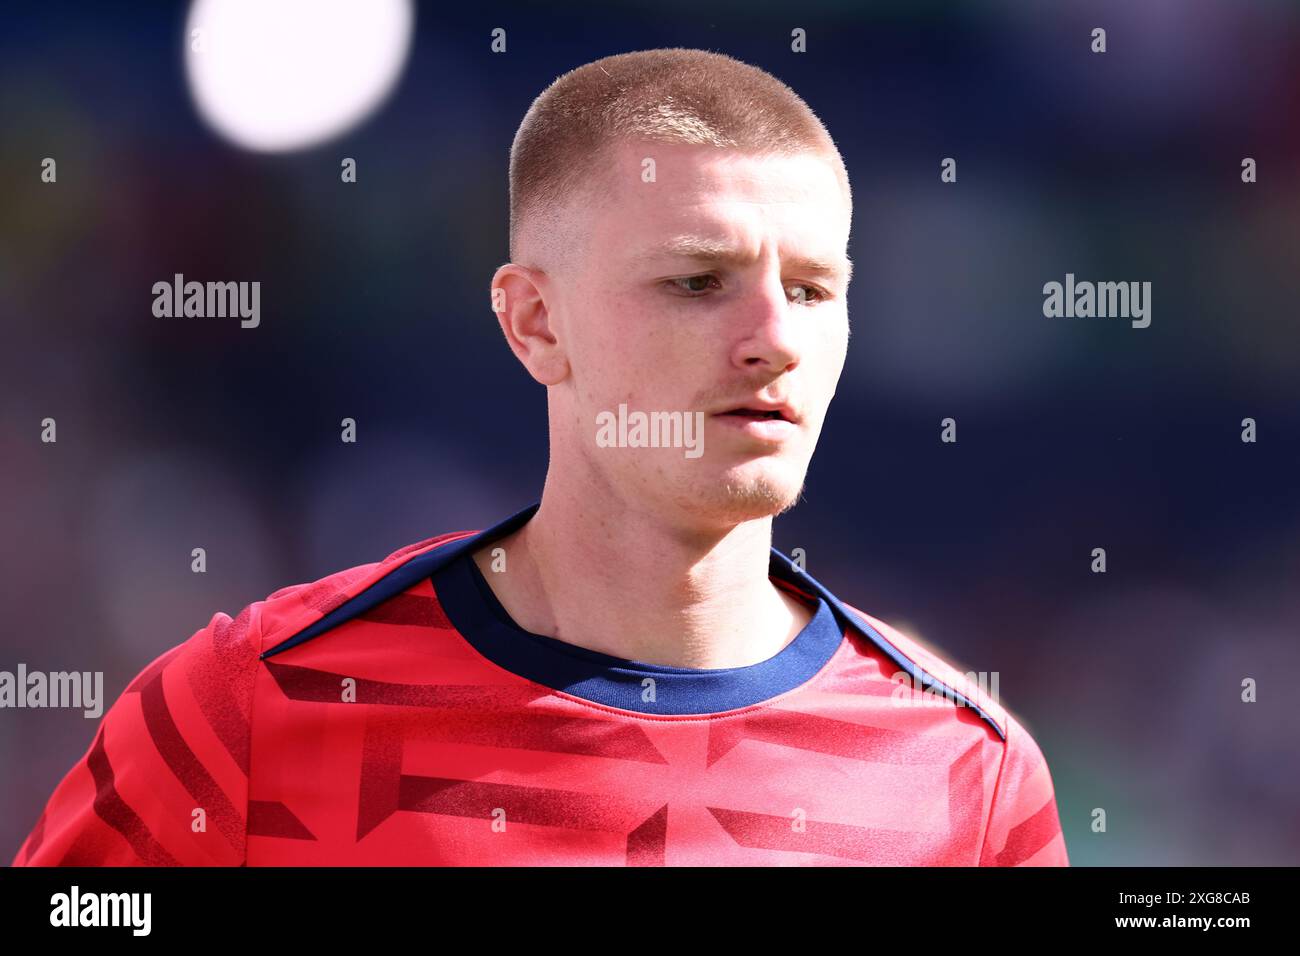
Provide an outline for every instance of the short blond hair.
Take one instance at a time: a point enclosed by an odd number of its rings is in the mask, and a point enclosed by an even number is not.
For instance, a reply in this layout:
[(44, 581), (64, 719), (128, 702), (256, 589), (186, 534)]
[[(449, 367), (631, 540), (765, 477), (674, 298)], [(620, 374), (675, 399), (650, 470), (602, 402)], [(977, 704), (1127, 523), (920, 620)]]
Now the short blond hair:
[(610, 150), (623, 141), (642, 139), (670, 143), (707, 145), (762, 154), (822, 153), (832, 163), (851, 209), (851, 192), (844, 162), (828, 131), (811, 109), (790, 87), (764, 70), (719, 52), (675, 47), (618, 54), (595, 60), (559, 76), (534, 100), (516, 132), (510, 155), (510, 258), (517, 263), (524, 254), (525, 236), (543, 236), (570, 251), (579, 237), (559, 236), (562, 207), (580, 197), (598, 203), (608, 178)]

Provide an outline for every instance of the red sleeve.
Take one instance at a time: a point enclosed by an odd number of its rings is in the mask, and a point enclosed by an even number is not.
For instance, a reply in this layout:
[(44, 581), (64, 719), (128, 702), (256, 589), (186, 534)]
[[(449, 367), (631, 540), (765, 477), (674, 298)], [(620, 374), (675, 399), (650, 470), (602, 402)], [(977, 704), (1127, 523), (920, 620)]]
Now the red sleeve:
[(100, 721), (89, 748), (56, 787), (34, 827), (17, 852), (13, 866), (243, 865), (246, 848), (251, 707), (260, 646), (260, 602), (245, 607), (235, 619), (221, 612), (186, 641), (161, 655), (139, 673)]
[(1052, 781), (1046, 760), (1034, 739), (1016, 719), (1008, 715), (1006, 743), (980, 857), (980, 866), (1069, 866), (1067, 851), (1059, 820)]

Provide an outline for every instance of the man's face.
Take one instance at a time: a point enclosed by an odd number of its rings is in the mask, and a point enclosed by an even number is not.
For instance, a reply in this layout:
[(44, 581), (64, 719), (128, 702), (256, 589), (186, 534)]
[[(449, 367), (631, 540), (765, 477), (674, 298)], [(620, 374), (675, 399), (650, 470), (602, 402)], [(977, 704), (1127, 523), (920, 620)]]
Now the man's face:
[[(605, 199), (577, 213), (584, 247), (554, 289), (552, 316), (572, 375), (550, 390), (553, 455), (580, 456), (595, 479), (624, 500), (666, 508), (718, 527), (778, 514), (797, 503), (815, 445), (845, 361), (849, 330), (846, 303), (849, 263), (846, 255), (851, 209), (829, 160), (810, 152), (791, 156), (761, 156), (711, 147), (640, 142), (622, 145)], [(601, 412), (617, 417), (621, 403), (629, 413), (679, 412), (694, 425), (703, 412), (702, 455), (688, 458), (683, 447), (602, 447), (597, 438)], [(721, 413), (784, 404), (787, 422)], [(642, 181), (646, 158), (654, 160), (654, 182)]]

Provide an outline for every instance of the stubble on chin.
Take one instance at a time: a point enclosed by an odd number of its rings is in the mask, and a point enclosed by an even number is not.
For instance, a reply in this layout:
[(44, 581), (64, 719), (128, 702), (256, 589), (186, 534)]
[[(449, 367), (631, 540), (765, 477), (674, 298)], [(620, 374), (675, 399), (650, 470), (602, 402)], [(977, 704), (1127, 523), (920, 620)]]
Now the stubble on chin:
[(802, 481), (796, 488), (784, 482), (774, 482), (765, 475), (748, 480), (724, 479), (704, 488), (686, 492), (678, 498), (679, 507), (686, 512), (704, 515), (713, 520), (732, 524), (778, 516), (793, 508), (801, 498), (803, 487)]

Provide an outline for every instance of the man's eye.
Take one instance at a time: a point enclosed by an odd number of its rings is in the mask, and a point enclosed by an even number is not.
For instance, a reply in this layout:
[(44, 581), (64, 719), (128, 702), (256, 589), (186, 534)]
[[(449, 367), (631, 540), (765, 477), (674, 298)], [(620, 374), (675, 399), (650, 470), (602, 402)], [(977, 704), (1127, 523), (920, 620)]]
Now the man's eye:
[[(717, 278), (710, 273), (667, 280), (674, 288), (686, 293), (690, 297), (698, 297), (710, 290), (707, 283), (711, 282), (716, 283)], [(819, 287), (807, 284), (798, 284), (792, 287), (797, 290), (791, 297), (792, 301), (813, 302), (821, 302), (828, 297)]]
[(816, 286), (805, 284), (799, 284), (793, 287), (797, 290), (809, 290), (805, 292), (796, 292), (792, 297), (792, 301), (815, 302), (819, 302), (824, 300), (828, 297), (821, 289)]
[(702, 281), (711, 281), (716, 282), (716, 277), (710, 274), (700, 274), (702, 275), (690, 276), (668, 280), (674, 287), (682, 291), (695, 296), (708, 291), (707, 285), (703, 288), (694, 285), (690, 286), (684, 285), (681, 283), (696, 283)]

